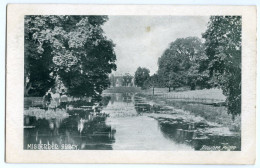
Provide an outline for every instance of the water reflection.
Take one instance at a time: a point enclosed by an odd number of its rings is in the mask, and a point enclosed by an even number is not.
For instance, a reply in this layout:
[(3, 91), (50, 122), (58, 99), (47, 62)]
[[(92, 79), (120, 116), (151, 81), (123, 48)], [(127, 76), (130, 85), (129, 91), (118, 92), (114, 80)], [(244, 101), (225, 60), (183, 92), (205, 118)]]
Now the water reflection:
[(114, 135), (115, 131), (111, 129), (111, 126), (106, 125), (105, 121), (105, 117), (96, 116), (94, 117), (89, 114), (84, 114), (84, 111), (80, 112), (78, 111), (73, 115), (69, 116), (69, 117), (62, 120), (53, 118), (51, 119), (36, 119), (36, 117), (30, 116), (25, 116), (25, 126), (24, 133), (25, 137), (24, 142), (24, 149), (28, 149), (30, 144), (57, 144), (61, 150), (62, 145), (73, 145), (77, 147), (77, 149), (112, 149), (111, 145), (114, 141)]
[(127, 93), (125, 94), (110, 94), (105, 96), (97, 103), (79, 101), (69, 104), (61, 104), (60, 109), (52, 110), (46, 110), (39, 108), (26, 108), (24, 112), (24, 149), (33, 150), (51, 149), (58, 150), (64, 149), (81, 150), (160, 150), (218, 150), (241, 150), (241, 140), (239, 136), (229, 133), (222, 127), (213, 126), (209, 124), (204, 120), (197, 120), (192, 116), (182, 115), (180, 111), (176, 111), (169, 107), (156, 104), (147, 100), (139, 95)]
[[(241, 150), (241, 136), (236, 134), (232, 134), (228, 129), (228, 128), (216, 126), (209, 125), (205, 120), (197, 121), (196, 120), (192, 121), (185, 120), (185, 116), (180, 117), (180, 115), (175, 115), (175, 112), (171, 112), (171, 117), (162, 117), (159, 115), (147, 115), (158, 121), (160, 129), (165, 137), (174, 141), (180, 144), (185, 144), (190, 146), (196, 150), (234, 150), (236, 151)], [(143, 98), (136, 95), (134, 98), (135, 108), (140, 114), (155, 113), (163, 114), (174, 110), (164, 106), (156, 105), (150, 102), (148, 102)], [(218, 130), (218, 133), (214, 134), (215, 131)]]
[[(60, 149), (68, 150), (72, 149), (74, 150), (78, 150), (95, 149), (93, 150), (104, 149), (111, 150), (113, 144), (115, 140), (114, 138), (115, 130), (112, 130), (111, 126), (107, 125), (105, 121), (108, 115), (99, 112), (95, 112), (95, 110), (86, 108), (80, 108), (76, 108), (71, 110), (60, 109), (54, 110), (46, 110), (38, 108), (33, 108), (25, 109), (24, 122), (24, 149), (34, 150), (41, 149), (53, 149), (62, 150)], [(104, 104), (108, 103), (103, 102)]]
[[(103, 109), (103, 111), (111, 116), (107, 120), (107, 124), (111, 125), (112, 128), (116, 130), (115, 138), (116, 140), (113, 146), (114, 150), (173, 150), (177, 151), (180, 150), (193, 150), (191, 147), (185, 144), (179, 144), (167, 138), (165, 138), (160, 129), (158, 122), (154, 119), (144, 115), (142, 112), (149, 110), (151, 105), (147, 103), (146, 107), (138, 107), (136, 97), (134, 95), (124, 94), (112, 94), (111, 97), (112, 102), (109, 103), (107, 107)], [(145, 110), (138, 110), (143, 109)]]
[[(210, 128), (210, 126), (205, 123), (201, 122), (195, 123), (191, 123), (187, 122), (182, 119), (178, 119), (160, 118), (158, 119), (157, 119), (160, 125), (160, 128), (165, 136), (175, 141), (175, 142), (188, 144), (194, 148), (196, 150), (207, 150), (209, 149), (205, 147), (217, 147), (219, 148), (215, 150), (241, 150), (241, 141), (240, 136), (230, 135), (226, 135), (212, 134), (211, 132), (207, 131), (208, 127), (209, 129), (213, 129), (215, 128)], [(232, 148), (230, 147), (233, 146)]]

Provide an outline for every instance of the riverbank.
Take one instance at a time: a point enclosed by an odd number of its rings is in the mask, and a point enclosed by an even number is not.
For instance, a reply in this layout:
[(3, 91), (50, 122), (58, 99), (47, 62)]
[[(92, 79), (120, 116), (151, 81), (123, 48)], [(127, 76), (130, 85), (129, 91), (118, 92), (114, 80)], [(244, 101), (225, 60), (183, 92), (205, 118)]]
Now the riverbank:
[(114, 93), (136, 93), (141, 92), (141, 89), (138, 87), (129, 87), (119, 86), (117, 87), (112, 87), (107, 89), (103, 91), (103, 94)]
[[(209, 99), (213, 99), (221, 101), (225, 101), (226, 97), (227, 96), (223, 95), (222, 90), (217, 88), (208, 89), (198, 90), (178, 90), (169, 92), (167, 88), (154, 88), (154, 95), (157, 96), (162, 96), (170, 98), (183, 98), (187, 99), (188, 98)], [(142, 90), (142, 93), (148, 95), (153, 95), (153, 91), (150, 87), (150, 89)]]
[[(197, 116), (203, 117), (207, 121), (216, 123), (223, 126), (228, 127), (230, 131), (237, 132), (241, 132), (241, 116), (236, 116), (233, 121), (232, 116), (227, 113), (227, 108), (221, 103), (216, 104), (212, 103), (213, 104), (207, 103), (213, 100), (217, 102), (225, 102), (225, 97), (220, 90), (216, 89), (209, 89), (190, 91), (177, 92), (173, 92), (162, 94), (162, 89), (158, 91), (153, 95), (151, 90), (144, 90), (138, 94), (138, 95), (147, 99), (154, 102), (159, 105), (165, 106), (165, 105), (173, 107), (177, 109), (181, 109), (189, 112)], [(204, 101), (189, 101), (194, 99), (202, 100)], [(172, 98), (177, 95), (182, 98)], [(194, 97), (191, 100), (190, 97)]]

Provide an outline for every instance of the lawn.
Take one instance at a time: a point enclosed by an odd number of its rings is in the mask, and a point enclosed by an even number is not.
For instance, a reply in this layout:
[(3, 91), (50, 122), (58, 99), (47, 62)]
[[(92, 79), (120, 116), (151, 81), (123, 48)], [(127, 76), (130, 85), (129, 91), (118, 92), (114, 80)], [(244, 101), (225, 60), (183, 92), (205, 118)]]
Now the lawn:
[[(162, 96), (172, 98), (172, 97), (187, 98), (192, 98), (209, 99), (217, 99), (223, 101), (225, 101), (226, 97), (227, 96), (223, 95), (222, 90), (217, 88), (207, 89), (200, 90), (196, 90), (174, 91), (168, 92), (168, 88), (155, 88), (154, 91), (156, 96)], [(143, 93), (148, 95), (152, 95), (152, 89), (146, 89), (148, 90), (144, 90)]]

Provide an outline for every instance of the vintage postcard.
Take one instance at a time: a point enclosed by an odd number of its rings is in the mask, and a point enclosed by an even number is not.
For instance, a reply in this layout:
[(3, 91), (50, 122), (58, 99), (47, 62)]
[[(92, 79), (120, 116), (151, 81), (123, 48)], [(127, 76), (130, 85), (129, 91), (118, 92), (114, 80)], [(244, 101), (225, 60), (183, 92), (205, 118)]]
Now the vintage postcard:
[(163, 5), (107, 5), (9, 4), (7, 8), (6, 121), (6, 162), (11, 163), (152, 163), (201, 164), (255, 164), (256, 101), (256, 6), (185, 6)]

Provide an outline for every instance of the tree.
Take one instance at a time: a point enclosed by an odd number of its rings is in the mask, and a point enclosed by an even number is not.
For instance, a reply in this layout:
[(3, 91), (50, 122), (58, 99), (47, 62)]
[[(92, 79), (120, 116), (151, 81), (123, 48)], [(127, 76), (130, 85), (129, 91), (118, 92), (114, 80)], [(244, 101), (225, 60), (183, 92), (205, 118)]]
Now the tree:
[(205, 58), (204, 49), (203, 44), (199, 38), (195, 37), (188, 37), (186, 38), (179, 38), (172, 42), (169, 47), (158, 60), (159, 69), (158, 74), (162, 79), (164, 86), (169, 88), (169, 92), (172, 87), (174, 89), (181, 86), (187, 85), (191, 86), (191, 89), (195, 89), (196, 84), (199, 79), (198, 67), (200, 61)]
[[(67, 88), (67, 94), (73, 96), (79, 97), (84, 96), (94, 96), (100, 94), (103, 90), (109, 86), (109, 80), (108, 75), (112, 70), (116, 70), (115, 62), (116, 58), (113, 42), (105, 37), (101, 26), (108, 20), (108, 16), (68, 16), (47, 15), (43, 16), (25, 16), (25, 45), (25, 54), (26, 56), (25, 75), (28, 79), (25, 85), (33, 85), (42, 80), (33, 81), (32, 77), (39, 75), (39, 73), (33, 74), (37, 67), (31, 68), (35, 61), (29, 61), (33, 59), (39, 60), (39, 64), (45, 64), (45, 79), (51, 79), (48, 86), (49, 87), (53, 86), (52, 80), (53, 82), (58, 77)], [(40, 90), (39, 86), (34, 89)]]
[(54, 85), (54, 78), (52, 77), (53, 73), (53, 65), (52, 58), (51, 54), (52, 50), (51, 46), (46, 43), (42, 43), (41, 41), (37, 41), (35, 38), (38, 33), (49, 27), (49, 24), (42, 24), (40, 17), (32, 16), (25, 16), (25, 30), (24, 41), (25, 39), (24, 46), (25, 61), (24, 70), (24, 92), (25, 96), (31, 95), (32, 96), (40, 96), (44, 95), (49, 88)]
[(116, 80), (114, 75), (112, 74), (111, 73), (110, 80), (110, 87), (115, 87), (116, 85)]
[(144, 82), (148, 79), (149, 79), (150, 75), (149, 76), (150, 70), (146, 68), (138, 67), (135, 73), (135, 83), (137, 86), (142, 88), (143, 90), (144, 86)]
[(127, 74), (123, 75), (123, 79), (122, 84), (124, 86), (129, 86), (131, 84), (133, 77), (134, 76), (129, 75), (131, 74), (125, 73)]
[(154, 94), (154, 88), (156, 87), (160, 87), (160, 79), (158, 74), (153, 74), (155, 75), (149, 76), (151, 77), (147, 79), (144, 83), (145, 88), (152, 88), (153, 92), (153, 96)]
[(230, 113), (234, 116), (241, 113), (241, 35), (242, 23), (241, 16), (211, 16), (208, 25), (206, 32), (202, 36), (205, 40), (206, 51), (207, 59), (202, 62), (201, 67), (202, 70), (208, 69), (211, 80), (211, 84), (214, 86), (218, 86), (222, 88), (223, 94), (227, 96), (226, 102), (228, 107), (228, 113)]

